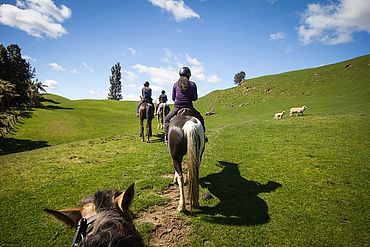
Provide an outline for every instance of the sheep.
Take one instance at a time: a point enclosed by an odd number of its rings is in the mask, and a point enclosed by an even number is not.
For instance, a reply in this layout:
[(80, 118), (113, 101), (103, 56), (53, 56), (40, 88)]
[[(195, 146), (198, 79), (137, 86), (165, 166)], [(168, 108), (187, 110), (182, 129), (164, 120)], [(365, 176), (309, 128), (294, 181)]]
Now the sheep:
[(284, 112), (276, 113), (274, 119), (281, 119), (283, 116), (285, 112), (286, 111), (282, 111)]
[(290, 109), (290, 116), (293, 116), (296, 112), (297, 116), (300, 112), (301, 113), (303, 117), (303, 114), (304, 110), (308, 107), (304, 106), (301, 107), (295, 107)]

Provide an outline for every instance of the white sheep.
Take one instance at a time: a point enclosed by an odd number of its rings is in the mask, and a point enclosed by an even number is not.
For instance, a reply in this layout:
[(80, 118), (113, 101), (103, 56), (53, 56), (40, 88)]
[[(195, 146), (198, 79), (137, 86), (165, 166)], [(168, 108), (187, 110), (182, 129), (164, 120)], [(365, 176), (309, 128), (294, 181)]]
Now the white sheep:
[(276, 113), (274, 119), (281, 119), (283, 116), (285, 112), (286, 111), (282, 111), (284, 112)]
[(307, 107), (305, 106), (301, 106), (303, 107), (295, 107), (290, 109), (290, 116), (293, 116), (295, 114), (299, 115), (297, 114), (301, 113), (303, 117), (303, 113), (304, 111)]

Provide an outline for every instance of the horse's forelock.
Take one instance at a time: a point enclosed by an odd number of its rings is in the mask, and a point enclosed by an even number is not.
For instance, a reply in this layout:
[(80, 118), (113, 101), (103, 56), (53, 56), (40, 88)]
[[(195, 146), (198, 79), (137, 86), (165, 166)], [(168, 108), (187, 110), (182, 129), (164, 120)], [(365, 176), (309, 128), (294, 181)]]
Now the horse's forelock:
[(94, 196), (94, 203), (97, 210), (102, 210), (112, 208), (116, 205), (114, 205), (114, 200), (113, 200), (115, 193), (116, 195), (116, 190), (110, 189), (109, 190), (105, 190), (97, 191)]
[(82, 246), (141, 246), (141, 237), (137, 231), (135, 227), (129, 214), (118, 210), (106, 210), (98, 213), (95, 220), (92, 231), (87, 235), (82, 244)]

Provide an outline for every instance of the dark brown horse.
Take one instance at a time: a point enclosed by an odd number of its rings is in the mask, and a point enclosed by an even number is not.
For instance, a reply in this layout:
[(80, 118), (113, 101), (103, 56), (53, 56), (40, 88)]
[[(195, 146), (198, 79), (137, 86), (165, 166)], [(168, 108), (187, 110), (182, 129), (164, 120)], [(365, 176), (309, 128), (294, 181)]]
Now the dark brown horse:
[(140, 105), (139, 110), (140, 130), (140, 137), (142, 137), (142, 141), (146, 140), (145, 139), (144, 132), (144, 121), (146, 118), (146, 130), (147, 142), (149, 142), (152, 135), (152, 122), (154, 111), (154, 107), (151, 103), (145, 102), (144, 102)]
[(45, 211), (71, 227), (76, 228), (76, 232), (72, 242), (72, 246), (109, 246), (113, 247), (124, 246), (144, 246), (142, 238), (136, 229), (132, 221), (133, 215), (129, 208), (134, 196), (134, 183), (123, 193), (113, 189), (96, 192), (94, 196), (88, 197), (82, 200), (81, 207), (61, 210), (43, 209)]
[(186, 115), (176, 115), (170, 122), (168, 133), (168, 146), (172, 159), (175, 170), (174, 182), (178, 182), (180, 194), (180, 199), (178, 207), (178, 211), (186, 210), (184, 190), (184, 180), (182, 168), (182, 164), (183, 156), (187, 154), (188, 185), (187, 196), (190, 203), (190, 210), (199, 208), (199, 170), (205, 146), (204, 135), (204, 130), (200, 121), (194, 117)]

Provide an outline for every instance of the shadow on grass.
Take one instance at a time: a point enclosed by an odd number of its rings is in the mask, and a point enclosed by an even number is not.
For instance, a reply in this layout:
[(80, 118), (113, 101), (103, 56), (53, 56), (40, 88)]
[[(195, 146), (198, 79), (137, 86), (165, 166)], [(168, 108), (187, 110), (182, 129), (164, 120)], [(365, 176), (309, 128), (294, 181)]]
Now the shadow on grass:
[(215, 207), (201, 207), (199, 213), (205, 221), (218, 224), (229, 225), (255, 225), (268, 223), (270, 218), (268, 212), (268, 206), (265, 201), (258, 196), (259, 193), (268, 193), (273, 191), (282, 186), (282, 185), (276, 182), (270, 181), (266, 184), (261, 184), (257, 182), (247, 180), (240, 175), (238, 164), (223, 161), (219, 161), (219, 165), (223, 169), (218, 173), (210, 174), (200, 179), (200, 183), (203, 188), (207, 188), (211, 194), (219, 199), (220, 201)]
[(0, 139), (0, 155), (6, 155), (8, 154), (22, 152), (31, 150), (45, 147), (50, 146), (47, 141), (37, 141), (25, 140), (10, 138), (2, 138), (4, 139)]
[(164, 133), (159, 133), (155, 134), (151, 137), (155, 137), (157, 139), (151, 139), (150, 142), (153, 143), (164, 142)]
[(53, 104), (57, 104), (55, 105), (43, 105), (42, 108), (52, 110), (58, 109), (65, 110), (72, 110), (75, 108), (64, 107), (58, 106), (56, 106), (60, 104), (60, 103), (51, 99), (45, 99), (45, 98), (41, 101), (44, 102), (48, 102)]
[(63, 107), (51, 105), (46, 105), (48, 106), (44, 106), (43, 108), (49, 110), (73, 110), (74, 108), (67, 107)]

